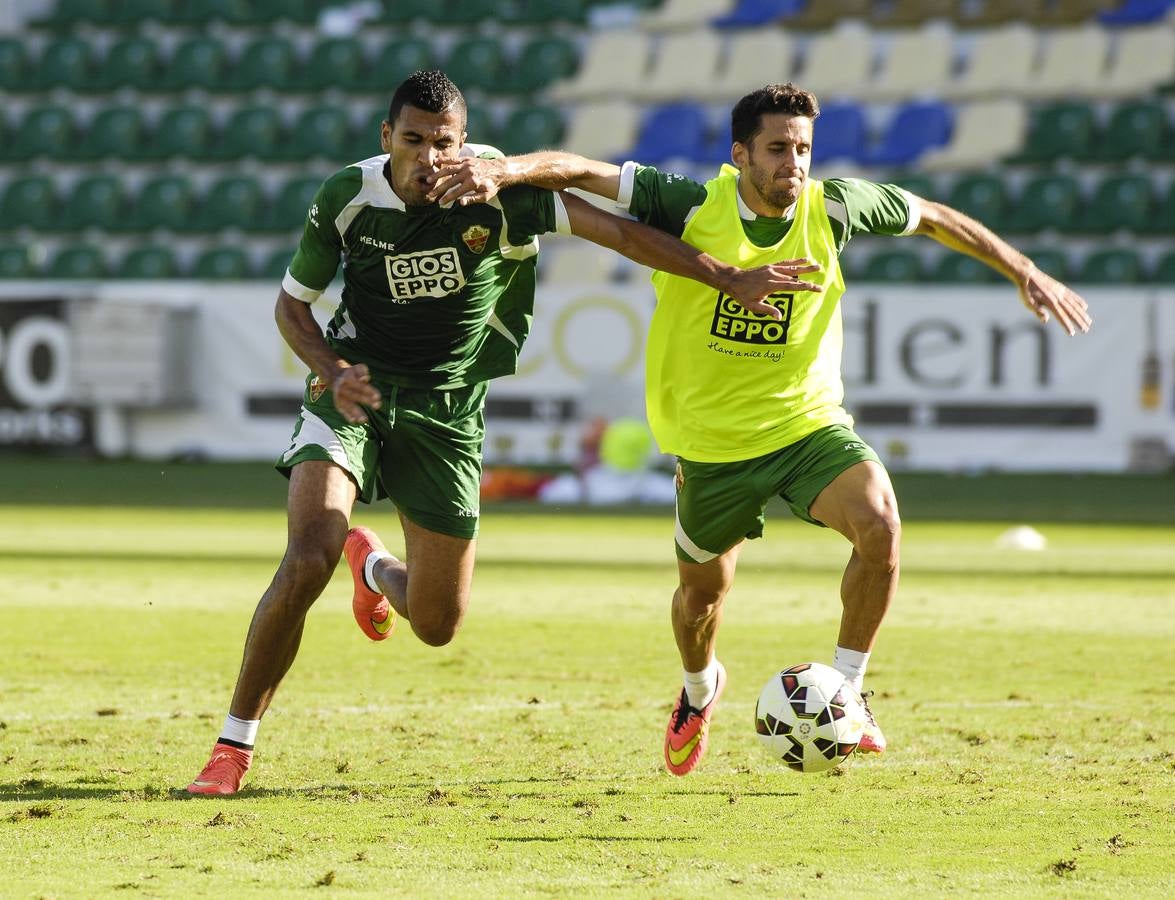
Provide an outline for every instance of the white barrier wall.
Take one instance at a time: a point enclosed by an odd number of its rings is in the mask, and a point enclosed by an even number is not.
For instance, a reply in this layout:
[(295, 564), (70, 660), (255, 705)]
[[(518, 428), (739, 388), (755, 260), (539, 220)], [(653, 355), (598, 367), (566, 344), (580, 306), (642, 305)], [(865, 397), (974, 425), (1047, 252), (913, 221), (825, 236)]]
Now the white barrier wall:
[[(969, 469), (1107, 471), (1166, 467), (1175, 444), (1175, 292), (1137, 288), (1089, 289), (1096, 326), (1089, 334), (1069, 339), (1057, 326), (1040, 327), (1006, 286), (966, 288), (852, 285), (844, 300), (846, 401), (861, 431), (892, 467), (951, 470)], [(102, 452), (158, 459), (186, 454), (225, 459), (271, 459), (286, 447), (301, 393), (305, 367), (286, 349), (273, 323), (274, 286), (252, 284), (11, 282), (0, 284), (0, 447), (95, 448)], [(584, 423), (593, 416), (642, 415), (643, 334), (652, 308), (651, 287), (639, 285), (540, 288), (533, 332), (515, 377), (497, 380), (490, 393), (486, 455), (489, 462), (575, 463)], [(76, 329), (96, 327), (77, 310), (114, 310), (124, 318), (138, 305), (187, 311), (174, 319), (187, 339), (184, 389), (168, 391), (170, 406), (144, 384), (142, 404), (127, 406), (128, 379), (163, 377), (143, 364), (142, 354), (176, 353), (131, 332), (103, 344)], [(333, 305), (325, 298), (315, 307), (324, 323)]]

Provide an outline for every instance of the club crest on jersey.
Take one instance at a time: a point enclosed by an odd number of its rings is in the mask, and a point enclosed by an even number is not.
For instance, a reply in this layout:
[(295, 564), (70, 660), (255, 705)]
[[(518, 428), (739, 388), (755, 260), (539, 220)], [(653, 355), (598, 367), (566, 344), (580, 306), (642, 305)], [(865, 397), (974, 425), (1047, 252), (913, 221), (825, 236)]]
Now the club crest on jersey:
[(674, 478), (675, 490), (680, 493), (685, 483), (685, 478), (682, 465), (679, 461), (676, 465)]
[(481, 254), (484, 250), (491, 232), (489, 228), (481, 225), (472, 225), (462, 233), (462, 239), (471, 252), (477, 254)]
[(311, 380), (308, 387), (308, 393), (311, 402), (317, 402), (323, 395), (326, 391), (328, 386), (320, 377), (316, 375)]

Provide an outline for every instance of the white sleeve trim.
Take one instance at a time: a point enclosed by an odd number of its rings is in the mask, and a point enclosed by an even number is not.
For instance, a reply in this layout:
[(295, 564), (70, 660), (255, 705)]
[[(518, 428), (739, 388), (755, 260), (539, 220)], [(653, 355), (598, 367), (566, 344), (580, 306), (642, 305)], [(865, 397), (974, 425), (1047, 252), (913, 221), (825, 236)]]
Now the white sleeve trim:
[(909, 211), (909, 217), (906, 225), (900, 234), (904, 236), (910, 235), (916, 232), (920, 224), (921, 218), (921, 204), (918, 197), (903, 189), (899, 189), (906, 199), (908, 203)]
[(281, 287), (288, 294), (298, 300), (308, 304), (315, 302), (322, 293), (322, 291), (309, 288), (297, 281), (288, 270), (283, 278)]
[(630, 160), (623, 163), (621, 167), (619, 192), (615, 202), (617, 207), (629, 214), (634, 190), (635, 179), (638, 163)]
[(568, 213), (562, 197), (559, 192), (554, 192), (553, 195), (555, 215), (555, 233), (567, 235), (572, 234), (571, 226)]

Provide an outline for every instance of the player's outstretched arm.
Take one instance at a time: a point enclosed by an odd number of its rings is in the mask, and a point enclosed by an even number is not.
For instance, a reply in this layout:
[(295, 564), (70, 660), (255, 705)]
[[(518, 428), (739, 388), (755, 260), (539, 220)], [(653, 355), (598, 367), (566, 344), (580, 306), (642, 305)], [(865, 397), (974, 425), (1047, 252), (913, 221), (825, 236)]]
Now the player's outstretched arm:
[(330, 386), (336, 408), (352, 424), (362, 424), (368, 420), (362, 406), (378, 409), (382, 403), (379, 391), (370, 384), (370, 377), (367, 367), (362, 364), (352, 365), (338, 356), (327, 343), (320, 328), (306, 303), (281, 290), (275, 308), (275, 319), (282, 337), (300, 359)]
[(462, 205), (491, 200), (500, 190), (519, 184), (527, 184), (554, 191), (573, 187), (613, 200), (619, 196), (621, 168), (615, 165), (560, 151), (542, 151), (537, 153), (494, 159), (464, 157), (442, 167), (432, 177), (433, 186), (427, 198), (442, 204), (455, 203)]
[(1092, 323), (1087, 302), (1064, 284), (1037, 269), (1029, 258), (1014, 248), (981, 223), (946, 205), (920, 200), (921, 220), (915, 233), (929, 236), (945, 246), (976, 258), (1002, 274), (1017, 286), (1023, 303), (1043, 323), (1048, 323), (1051, 314), (1069, 335), (1088, 331)]
[(724, 263), (669, 234), (640, 223), (609, 214), (576, 197), (562, 194), (572, 233), (578, 236), (614, 250), (642, 265), (701, 282), (732, 297), (749, 311), (776, 319), (781, 318), (780, 310), (765, 301), (769, 295), (782, 291), (821, 291), (821, 286), (797, 277), (821, 268), (805, 259), (793, 259), (753, 269), (744, 269)]

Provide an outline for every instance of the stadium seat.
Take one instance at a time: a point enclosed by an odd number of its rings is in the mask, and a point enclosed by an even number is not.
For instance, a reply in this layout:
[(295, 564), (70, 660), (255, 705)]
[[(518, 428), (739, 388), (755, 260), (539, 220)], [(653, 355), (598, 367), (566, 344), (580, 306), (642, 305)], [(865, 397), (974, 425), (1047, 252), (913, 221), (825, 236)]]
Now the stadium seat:
[(1107, 25), (1133, 25), (1157, 22), (1169, 15), (1173, 8), (1172, 0), (1123, 0), (1112, 5), (1104, 3), (1100, 4), (1104, 9), (1098, 16), (1100, 22)]
[(1090, 104), (1078, 101), (1056, 103), (1038, 109), (1032, 116), (1027, 138), (1021, 152), (1012, 157), (1012, 161), (1034, 163), (1049, 162), (1063, 156), (1079, 156), (1087, 154), (1096, 131), (1095, 112)]
[(557, 247), (540, 255), (538, 274), (543, 284), (603, 284), (612, 280), (618, 268), (617, 256), (613, 251), (587, 241), (564, 241), (559, 242)]
[(382, 21), (392, 24), (406, 24), (414, 20), (431, 20), (436, 13), (443, 12), (436, 0), (384, 0)]
[(870, 24), (875, 28), (887, 29), (892, 28), (905, 28), (923, 25), (933, 20), (951, 20), (954, 16), (956, 3), (952, 0), (892, 0), (886, 3), (872, 3), (870, 11)]
[(7, 185), (0, 203), (0, 230), (27, 227), (39, 231), (48, 231), (56, 225), (60, 208), (57, 190), (53, 180), (43, 174), (14, 177)]
[(219, 247), (206, 250), (198, 256), (190, 277), (205, 280), (242, 280), (250, 277), (250, 264), (246, 253), (238, 247)]
[(209, 111), (204, 106), (180, 106), (166, 109), (156, 127), (149, 146), (144, 153), (151, 159), (162, 159), (179, 157), (197, 160), (211, 159), (216, 139), (216, 133)]
[(213, 184), (205, 194), (201, 203), (197, 226), (203, 231), (217, 231), (228, 228), (235, 228), (247, 231), (263, 231), (267, 203), (263, 187), (256, 178), (246, 175), (231, 175), (222, 178)]
[(5, 154), (9, 160), (24, 161), (39, 157), (58, 159), (67, 158), (74, 153), (77, 140), (77, 132), (71, 110), (63, 106), (46, 106), (30, 108), (14, 131), (15, 136)]
[(257, 277), (280, 282), (286, 273), (296, 251), (296, 247), (290, 247), (274, 251), (268, 255), (257, 272)]
[(301, 69), (300, 84), (304, 89), (318, 91), (333, 87), (352, 90), (364, 85), (368, 76), (363, 48), (358, 40), (349, 37), (327, 38), (319, 43), (311, 51), (308, 61)]
[(627, 101), (616, 100), (582, 104), (575, 109), (570, 118), (564, 144), (567, 150), (595, 159), (611, 159), (628, 151), (633, 145), (638, 130), (638, 113), (636, 107)]
[(37, 273), (29, 248), (22, 245), (0, 245), (0, 279), (24, 279), (34, 277)]
[(572, 78), (556, 83), (548, 93), (553, 100), (560, 102), (608, 98), (612, 100), (629, 96), (634, 84), (643, 79), (648, 59), (648, 38), (635, 29), (594, 32), (585, 48), (580, 67)]
[(490, 37), (470, 37), (457, 42), (448, 54), (444, 68), (445, 72), (463, 93), (473, 92), (496, 93), (505, 67), (505, 49), (498, 39)]
[(691, 103), (678, 103), (654, 108), (646, 115), (636, 143), (631, 152), (633, 158), (644, 164), (659, 166), (668, 159), (701, 160), (706, 144), (708, 125), (705, 111), (701, 106)]
[(1009, 212), (1005, 222), (1005, 228), (1014, 233), (1030, 233), (1049, 228), (1070, 231), (1075, 228), (1082, 205), (1082, 197), (1080, 185), (1076, 179), (1067, 175), (1040, 175), (1027, 183)]
[(1078, 229), (1086, 233), (1103, 233), (1119, 229), (1140, 231), (1144, 229), (1156, 210), (1157, 200), (1152, 181), (1149, 176), (1130, 174), (1118, 174), (1107, 177), (1099, 184), (1081, 216)]
[(956, 107), (955, 124), (948, 142), (943, 147), (929, 151), (920, 158), (919, 166), (932, 171), (973, 169), (988, 166), (994, 161), (1008, 156), (1023, 146), (1028, 127), (1028, 116), (1024, 103), (1018, 100), (990, 99), (961, 104)]
[(1037, 20), (1045, 0), (984, 0), (979, 3), (959, 3), (955, 11), (955, 20), (961, 26), (968, 29), (1001, 26), (1011, 22), (1033, 23)]
[(195, 218), (195, 196), (191, 182), (185, 176), (163, 175), (148, 181), (140, 190), (135, 200), (129, 226), (130, 230), (149, 230), (157, 228), (164, 228), (179, 232), (187, 231), (198, 225)]
[[(861, 85), (869, 81), (872, 76), (874, 51), (872, 33), (860, 20), (849, 19), (838, 23), (831, 30), (814, 35), (808, 45), (804, 64), (799, 77), (799, 83), (817, 95), (818, 99), (826, 102), (836, 97), (854, 97)], [(809, 7), (830, 7), (833, 5), (811, 3)]]
[(1157, 87), (1170, 81), (1175, 74), (1175, 29), (1168, 27), (1143, 26), (1118, 30), (1115, 35), (1115, 48), (1106, 72), (1094, 85), (1093, 95), (1099, 97), (1128, 98), (1147, 95)]
[(496, 147), (498, 139), (498, 131), (488, 105), (475, 105), (467, 110), (466, 132), (467, 131), (467, 142), (490, 145)]
[[(947, 97), (959, 99), (1018, 95), (1021, 87), (1029, 79), (1035, 56), (1038, 38), (1036, 31), (1022, 22), (1016, 22), (1002, 27), (980, 32), (976, 36), (963, 68), (955, 78), (941, 82), (941, 93)], [(1017, 4), (1023, 0), (1012, 0)]]
[(1086, 24), (1080, 26), (1056, 29), (1050, 32), (1043, 43), (1043, 52), (1038, 66), (1018, 91), (1022, 95), (1037, 98), (1055, 98), (1095, 95), (1098, 82), (1103, 78), (1109, 47), (1109, 34), (1103, 27), (1095, 24)]
[(1162, 104), (1151, 101), (1137, 101), (1121, 104), (1115, 108), (1106, 124), (1090, 140), (1081, 153), (1076, 154), (1080, 160), (1111, 163), (1121, 163), (1132, 157), (1157, 158), (1162, 151), (1164, 142), (1167, 138), (1167, 114)]
[(0, 40), (0, 91), (19, 92), (25, 90), (30, 74), (30, 65), (25, 42), (16, 37), (2, 36)]
[(214, 156), (219, 159), (232, 160), (249, 157), (265, 160), (281, 159), (284, 152), (284, 125), (278, 111), (271, 106), (250, 106), (238, 109), (232, 114), (221, 132), (219, 142), (214, 150)]
[(981, 284), (1002, 281), (1002, 276), (980, 261), (964, 254), (952, 252), (948, 252), (940, 255), (932, 267), (929, 274), (930, 280), (943, 283), (964, 284)]
[(1142, 230), (1144, 234), (1175, 235), (1175, 181), (1171, 181), (1165, 194), (1159, 201), (1155, 213), (1151, 216)]
[(502, 23), (508, 25), (546, 25), (557, 22), (580, 23), (584, 21), (591, 0), (517, 0), (512, 3), (499, 4), (497, 15), (501, 18)]
[(1022, 250), (1033, 261), (1037, 268), (1049, 275), (1061, 281), (1065, 281), (1069, 279), (1071, 273), (1067, 254), (1062, 250), (1046, 247), (1038, 247)]
[(869, 164), (894, 166), (913, 163), (927, 151), (945, 145), (950, 140), (953, 123), (952, 109), (939, 101), (916, 101), (900, 107), (892, 117), (879, 142), (862, 154), (861, 161)]
[(539, 90), (554, 82), (572, 76), (578, 64), (578, 50), (572, 41), (558, 37), (544, 36), (532, 40), (525, 45), (516, 60), (511, 63), (502, 74), (501, 92), (528, 94)]
[(949, 25), (933, 20), (920, 28), (897, 31), (891, 34), (888, 48), (876, 73), (857, 87), (856, 96), (871, 100), (898, 101), (923, 95), (938, 95), (937, 85), (947, 83), (954, 60), (953, 33)]
[(795, 68), (796, 56), (795, 41), (786, 31), (776, 28), (760, 28), (735, 32), (730, 35), (726, 55), (726, 63), (709, 82), (695, 86), (695, 96), (700, 100), (732, 104), (756, 84), (781, 83), (791, 80)]
[(1175, 251), (1169, 251), (1160, 258), (1157, 263), (1151, 280), (1157, 283), (1168, 285), (1175, 285)]
[(109, 159), (132, 161), (142, 158), (146, 149), (149, 133), (140, 108), (136, 106), (115, 106), (100, 110), (88, 124), (83, 139), (76, 141), (75, 156), (86, 160)]
[(124, 187), (118, 176), (107, 174), (92, 174), (80, 179), (65, 196), (58, 227), (62, 231), (72, 231), (90, 228), (95, 228), (107, 231), (119, 231), (126, 225), (128, 209), (128, 201)]
[(290, 129), (285, 148), (289, 159), (323, 158), (341, 166), (352, 162), (351, 153), (352, 127), (347, 109), (339, 105), (306, 107)]
[(387, 111), (382, 105), (369, 114), (368, 118), (360, 120), (357, 126), (353, 128), (348, 144), (351, 161), (360, 161), (382, 153), (382, 148), (380, 142), (381, 126), (387, 115)]
[(712, 25), (721, 28), (731, 28), (751, 30), (756, 26), (771, 24), (789, 15), (799, 13), (805, 5), (804, 0), (739, 0), (736, 6), (726, 14), (713, 20)]
[(67, 279), (102, 279), (109, 273), (106, 260), (100, 248), (89, 245), (68, 245), (57, 253), (50, 261), (44, 273), (46, 278)]
[(1082, 284), (1128, 284), (1143, 281), (1143, 266), (1139, 255), (1135, 250), (1120, 248), (1107, 248), (1092, 252), (1086, 256), (1074, 278), (1075, 282)]
[(1002, 231), (1005, 214), (1010, 204), (1008, 192), (1003, 178), (989, 174), (975, 174), (962, 176), (953, 186), (947, 198), (947, 204), (982, 222), (994, 231)]
[(170, 248), (160, 245), (148, 245), (133, 249), (123, 258), (118, 268), (117, 277), (127, 279), (166, 279), (180, 275), (180, 268), (174, 253)]
[(507, 154), (524, 153), (542, 149), (555, 149), (559, 147), (564, 133), (563, 117), (558, 108), (547, 106), (535, 106), (523, 105), (511, 112), (500, 130), (499, 147)]
[(229, 63), (225, 46), (220, 41), (210, 37), (194, 37), (180, 44), (165, 64), (163, 76), (159, 88), (169, 91), (183, 91), (193, 88), (202, 88), (206, 90), (219, 90), (225, 79)]
[(911, 173), (904, 173), (890, 178), (889, 183), (921, 198), (933, 201), (938, 199), (940, 191), (934, 179), (927, 175)]
[(706, 28), (690, 31), (677, 32), (662, 36), (646, 76), (630, 87), (630, 96), (643, 101), (656, 102), (679, 101), (695, 98), (699, 89), (716, 78), (722, 56), (723, 44), (717, 32)]
[(106, 25), (124, 29), (138, 28), (146, 21), (154, 20), (165, 26), (172, 25), (175, 14), (174, 8), (177, 4), (168, 0), (114, 0), (107, 9), (104, 16)]
[(110, 0), (56, 0), (50, 6), (46, 16), (33, 20), (32, 24), (37, 27), (55, 30), (66, 30), (76, 27), (79, 23), (100, 24), (104, 23), (109, 15)]
[(75, 37), (61, 37), (49, 43), (42, 51), (35, 64), (29, 86), (38, 90), (51, 90), (55, 88), (64, 88), (84, 92), (92, 88), (95, 81), (95, 68), (93, 54), (90, 43)]
[(501, 5), (501, 0), (462, 0), (445, 4), (443, 19), (446, 25), (467, 26), (475, 25), (485, 20), (497, 17), (498, 10)]
[(923, 280), (924, 274), (920, 257), (916, 252), (901, 250), (879, 252), (872, 255), (860, 273), (860, 277), (869, 282), (891, 282), (914, 283)]
[(783, 24), (790, 29), (809, 30), (819, 31), (853, 20), (862, 21), (867, 18), (875, 0), (839, 0), (835, 3), (823, 2), (819, 0), (807, 0), (798, 12), (785, 16)]
[(366, 89), (386, 95), (385, 103), (389, 101), (396, 86), (414, 71), (436, 68), (437, 58), (432, 46), (427, 40), (416, 38), (404, 38), (391, 41), (385, 45), (377, 55), (371, 66), (369, 75), (365, 81)]
[(152, 91), (157, 88), (162, 74), (162, 68), (157, 45), (151, 40), (140, 37), (131, 37), (119, 41), (112, 46), (100, 65), (96, 81), (97, 89), (109, 91), (128, 87), (143, 91)]
[(232, 91), (250, 91), (265, 87), (280, 91), (288, 90), (295, 81), (295, 77), (300, 70), (294, 45), (288, 40), (278, 37), (261, 37), (251, 42), (242, 50), (226, 76), (220, 88)]
[(815, 122), (812, 150), (813, 164), (822, 164), (834, 160), (858, 160), (866, 150), (869, 138), (864, 110), (857, 104), (850, 102), (835, 102), (822, 106), (820, 115)]
[(321, 178), (309, 176), (294, 179), (286, 183), (279, 191), (269, 209), (269, 214), (266, 218), (266, 230), (272, 232), (290, 232), (301, 228), (305, 223), (309, 209), (322, 182)]
[(736, 4), (736, 0), (663, 0), (653, 8), (641, 14), (638, 25), (646, 31), (669, 31), (673, 30), (692, 31), (704, 30), (706, 24), (710, 19), (723, 16), (732, 11)]

